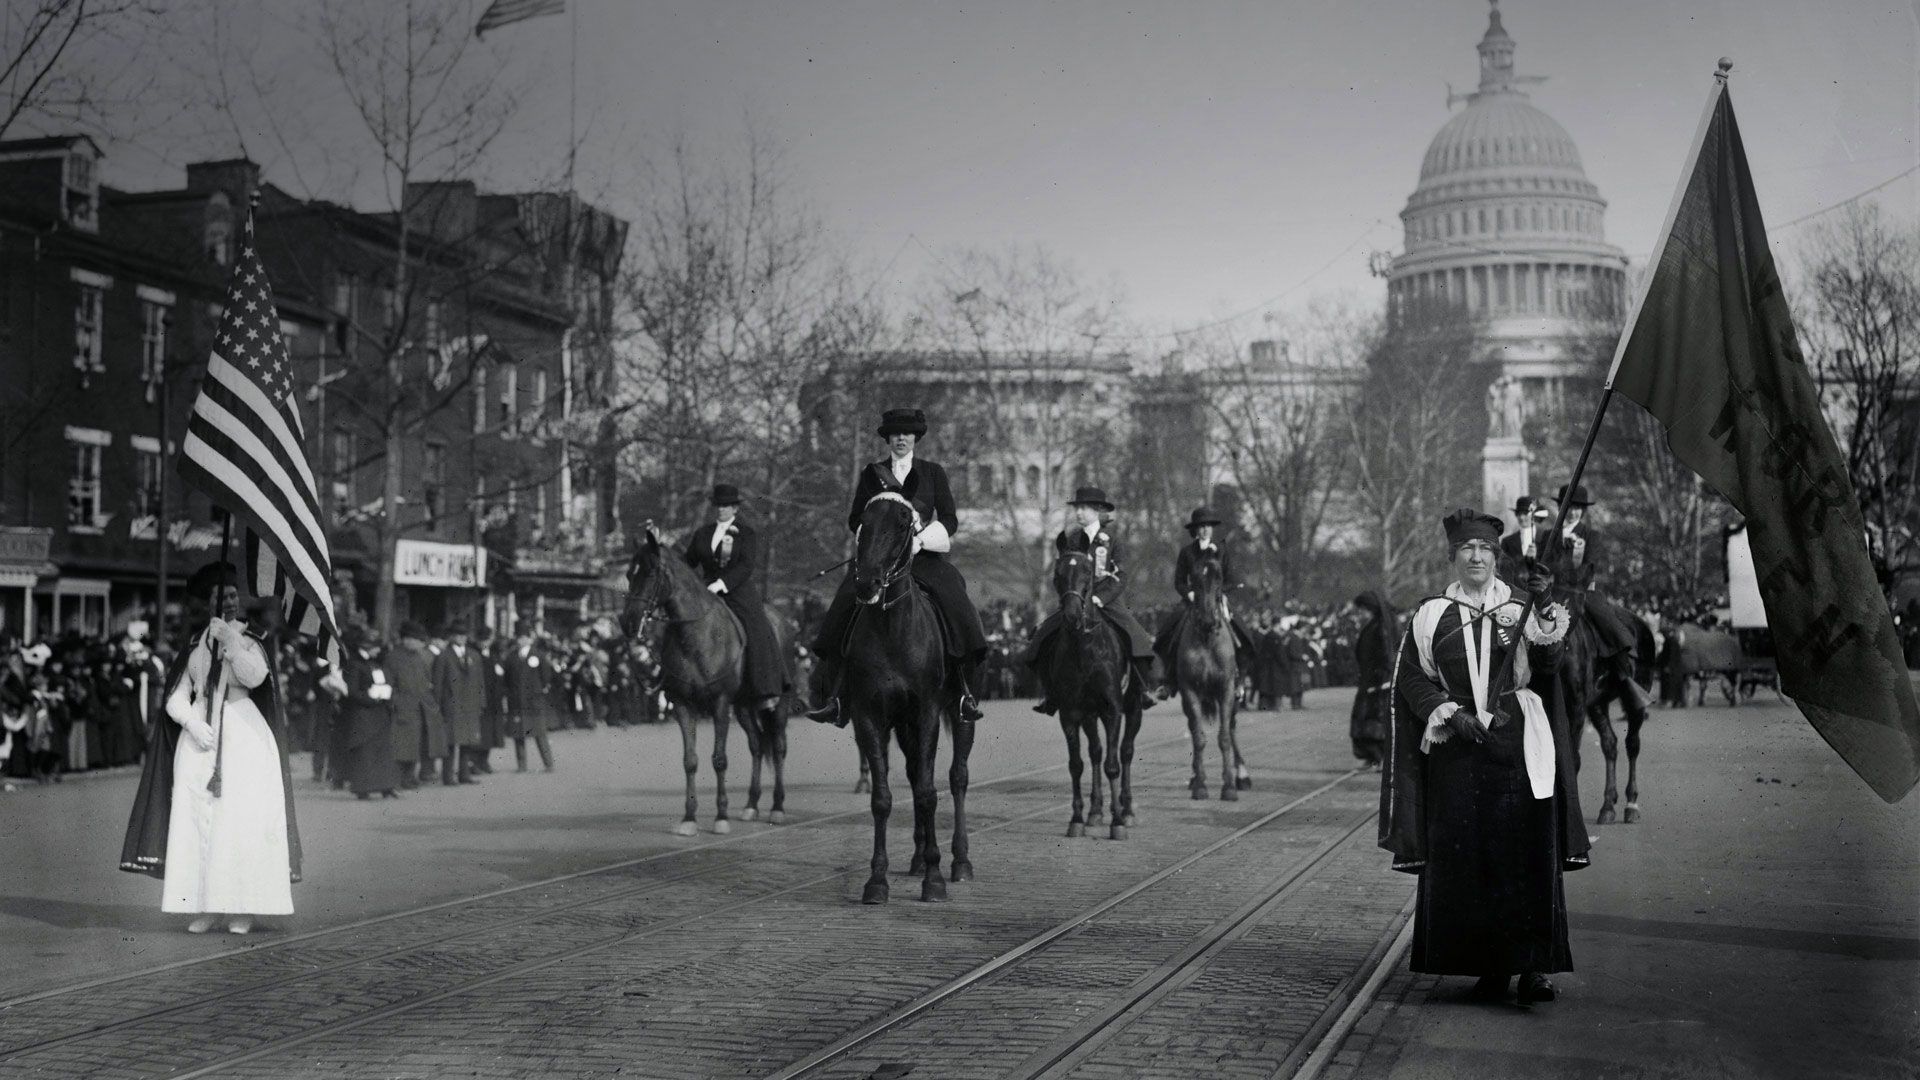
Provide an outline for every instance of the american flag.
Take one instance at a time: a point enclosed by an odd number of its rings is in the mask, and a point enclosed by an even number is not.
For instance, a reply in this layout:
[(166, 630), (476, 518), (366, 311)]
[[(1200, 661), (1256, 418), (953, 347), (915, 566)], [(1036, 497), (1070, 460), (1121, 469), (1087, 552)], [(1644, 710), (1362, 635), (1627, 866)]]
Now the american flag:
[(303, 448), (303, 429), (293, 391), (292, 370), (265, 271), (255, 245), (253, 216), (250, 210), (219, 328), (190, 418), (180, 461), (181, 477), (245, 526), (245, 552), (253, 593), (277, 600), (287, 627), (318, 639), (322, 655), (337, 663), (336, 626), (332, 594), (333, 572), (313, 476)]
[(476, 38), (483, 37), (485, 32), (518, 22), (547, 15), (562, 14), (565, 10), (565, 0), (495, 0), (482, 15), (475, 29)]

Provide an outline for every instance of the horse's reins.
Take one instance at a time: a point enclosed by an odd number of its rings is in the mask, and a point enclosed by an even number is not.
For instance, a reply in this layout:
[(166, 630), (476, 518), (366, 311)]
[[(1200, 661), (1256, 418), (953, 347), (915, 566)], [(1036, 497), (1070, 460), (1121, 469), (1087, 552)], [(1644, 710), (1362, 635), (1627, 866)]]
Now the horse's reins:
[[(1090, 574), (1085, 588), (1066, 590), (1061, 596), (1063, 607), (1066, 597), (1077, 596), (1082, 600), (1082, 610), (1080, 618), (1076, 622), (1076, 626), (1082, 629), (1098, 625), (1098, 614), (1090, 614), (1095, 608), (1092, 594), (1095, 576)], [(1064, 552), (1062, 558), (1067, 560), (1084, 559), (1091, 561), (1091, 556), (1079, 551)]]
[[(907, 590), (902, 590), (890, 600), (886, 597), (893, 585), (910, 571), (914, 556), (913, 546), (910, 538), (903, 550), (900, 560), (884, 572), (880, 580), (880, 593), (877, 602), (882, 611), (888, 610), (907, 594)], [(892, 491), (882, 491), (871, 497), (864, 506), (870, 506), (875, 502), (882, 501), (897, 502), (908, 510), (913, 523), (912, 534), (917, 535), (926, 527), (919, 522), (919, 513), (903, 495)], [(856, 529), (856, 550), (861, 531), (864, 527)]]

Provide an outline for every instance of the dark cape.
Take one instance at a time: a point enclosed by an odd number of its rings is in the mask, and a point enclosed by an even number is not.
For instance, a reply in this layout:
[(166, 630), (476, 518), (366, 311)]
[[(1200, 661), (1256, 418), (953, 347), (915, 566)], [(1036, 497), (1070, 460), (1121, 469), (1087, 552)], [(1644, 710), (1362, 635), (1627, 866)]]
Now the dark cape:
[[(1473, 976), (1572, 970), (1562, 872), (1587, 866), (1589, 844), (1578, 801), (1573, 739), (1552, 671), (1557, 646), (1529, 646), (1530, 688), (1540, 694), (1553, 735), (1555, 755), (1554, 796), (1534, 799), (1522, 755), (1522, 722), (1508, 662), (1518, 627), (1494, 633), (1488, 692), (1489, 707), (1508, 717), (1478, 745), (1456, 736), (1421, 752), (1427, 718), (1438, 704), (1450, 700), (1471, 708), (1472, 700), (1458, 604), (1448, 603), (1434, 632), (1433, 659), (1442, 679), (1438, 684), (1423, 671), (1411, 627), (1402, 636), (1395, 667), (1387, 752), (1383, 768), (1379, 844), (1393, 855), (1393, 869), (1420, 875), (1410, 967), (1420, 973)], [(1518, 614), (1527, 597), (1516, 590), (1508, 611)]]
[[(165, 703), (186, 671), (186, 663), (204, 631), (204, 627), (191, 636), (166, 673), (161, 709), (151, 726), (144, 763), (121, 852), (120, 869), (163, 879), (169, 831), (175, 750), (182, 730), (165, 712)], [(276, 741), (285, 804), (290, 880), (296, 883), (302, 880), (302, 854), (298, 834), (288, 753), (289, 729), (284, 711), (276, 640), (250, 633), (261, 645), (268, 664), (268, 679), (249, 693)]]
[(1357, 603), (1372, 613), (1372, 617), (1360, 630), (1354, 645), (1358, 687), (1350, 716), (1350, 740), (1355, 758), (1367, 762), (1379, 762), (1384, 753), (1392, 710), (1392, 682), (1396, 648), (1400, 637), (1394, 612), (1379, 591), (1368, 591), (1357, 598)]

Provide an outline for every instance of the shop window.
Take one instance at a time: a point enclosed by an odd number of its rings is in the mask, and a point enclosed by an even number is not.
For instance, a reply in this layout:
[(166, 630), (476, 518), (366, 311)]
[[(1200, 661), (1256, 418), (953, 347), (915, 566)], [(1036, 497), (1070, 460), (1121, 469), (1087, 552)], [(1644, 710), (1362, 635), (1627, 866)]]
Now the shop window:
[(74, 367), (84, 373), (104, 373), (102, 341), (104, 288), (96, 284), (84, 281), (76, 284)]
[(427, 442), (424, 447), (423, 480), (423, 499), (428, 519), (427, 524), (429, 531), (436, 531), (444, 512), (444, 501), (446, 478), (446, 444), (438, 442)]
[(157, 440), (143, 440), (136, 436), (133, 444), (136, 452), (137, 483), (136, 498), (136, 515), (153, 518), (158, 523), (162, 512), (161, 497), (165, 459)]

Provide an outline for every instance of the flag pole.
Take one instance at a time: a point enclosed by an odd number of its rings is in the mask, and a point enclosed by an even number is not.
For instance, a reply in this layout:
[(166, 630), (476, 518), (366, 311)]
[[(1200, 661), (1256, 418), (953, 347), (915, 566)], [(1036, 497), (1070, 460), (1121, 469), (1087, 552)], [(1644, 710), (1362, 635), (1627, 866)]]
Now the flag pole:
[[(213, 676), (214, 689), (209, 693), (207, 704), (209, 724), (214, 726), (216, 737), (215, 762), (207, 787), (210, 794), (217, 799), (221, 794), (224, 739), (224, 724), (216, 712), (223, 712), (226, 686), (221, 654), (215, 645), (210, 644), (209, 649), (213, 661), (209, 674)], [(231, 533), (232, 514), (227, 512), (224, 516), (219, 561), (220, 569), (211, 619), (222, 619), (221, 606), (224, 602), (225, 582), (225, 567), (228, 563)]]
[[(1558, 553), (1571, 499), (1583, 476), (1603, 420), (1614, 394), (1614, 380), (1654, 278), (1654, 273), (1671, 239), (1674, 224), (1699, 158), (1713, 115), (1725, 92), (1728, 76), (1733, 64), (1731, 58), (1721, 57), (1718, 62), (1713, 85), (1701, 115), (1657, 241), (1619, 336), (1600, 399), (1565, 490), (1567, 497), (1559, 500), (1554, 525), (1541, 552), (1542, 558), (1550, 564)], [(1542, 597), (1530, 593), (1521, 620), (1521, 641), (1509, 654), (1506, 665), (1508, 680), (1512, 678), (1524, 640), (1525, 624), (1541, 606)]]

